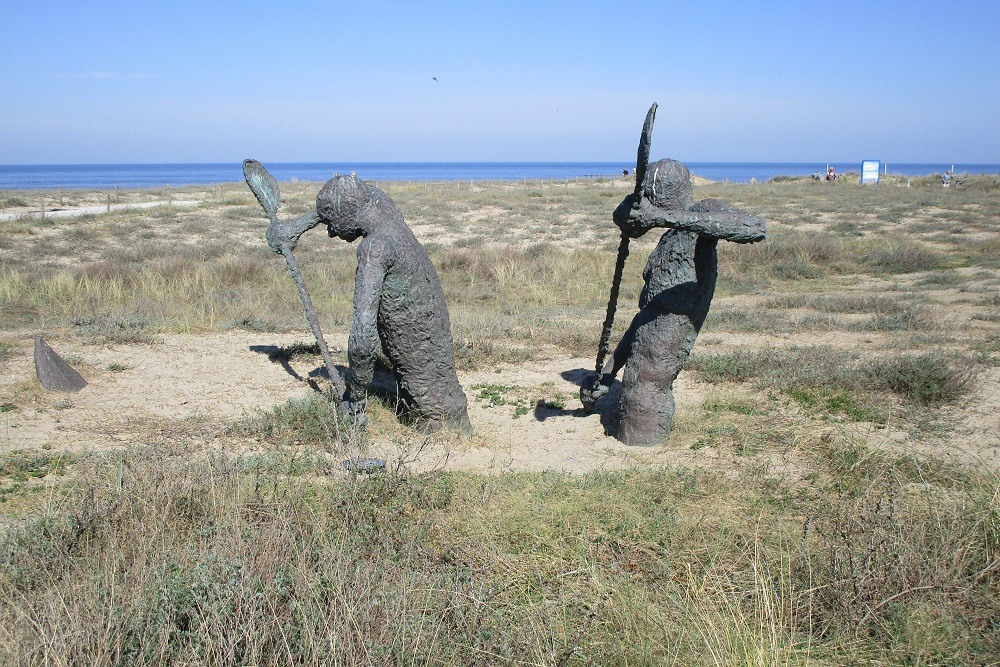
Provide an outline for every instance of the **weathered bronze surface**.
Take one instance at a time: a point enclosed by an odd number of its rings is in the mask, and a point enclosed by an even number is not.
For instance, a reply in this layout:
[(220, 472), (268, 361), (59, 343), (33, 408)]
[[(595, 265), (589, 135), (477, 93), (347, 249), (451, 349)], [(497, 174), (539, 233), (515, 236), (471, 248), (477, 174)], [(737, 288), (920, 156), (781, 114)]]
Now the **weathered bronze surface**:
[(597, 381), (586, 381), (581, 391), (581, 400), (586, 408), (591, 408), (608, 390), (619, 370), (623, 369), (622, 390), (615, 436), (629, 445), (654, 445), (668, 436), (675, 407), (672, 385), (687, 359), (708, 313), (717, 278), (717, 244), (720, 239), (740, 243), (752, 243), (766, 239), (766, 224), (759, 218), (714, 199), (694, 202), (689, 170), (682, 163), (672, 160), (662, 160), (648, 166), (640, 193), (627, 196), (615, 211), (614, 220), (626, 236), (636, 238), (657, 227), (668, 228), (649, 257), (644, 273), (645, 285), (639, 300), (639, 310)]
[(348, 345), (350, 367), (344, 403), (348, 413), (362, 419), (379, 345), (393, 365), (403, 416), (427, 432), (444, 426), (471, 433), (466, 397), (456, 377), (450, 321), (442, 288), (429, 257), (404, 221), (403, 216), (385, 192), (353, 176), (336, 176), (325, 184), (317, 196), (316, 212), (288, 221), (273, 221), (267, 233), (268, 244), (277, 252), (294, 247), (302, 233), (321, 223), (326, 224), (329, 235), (349, 242), (361, 238), (357, 253), (353, 318)]
[(86, 380), (46, 343), (40, 335), (36, 335), (34, 341), (34, 361), (37, 377), (40, 383), (45, 389), (64, 392), (77, 392), (84, 388), (87, 384)]

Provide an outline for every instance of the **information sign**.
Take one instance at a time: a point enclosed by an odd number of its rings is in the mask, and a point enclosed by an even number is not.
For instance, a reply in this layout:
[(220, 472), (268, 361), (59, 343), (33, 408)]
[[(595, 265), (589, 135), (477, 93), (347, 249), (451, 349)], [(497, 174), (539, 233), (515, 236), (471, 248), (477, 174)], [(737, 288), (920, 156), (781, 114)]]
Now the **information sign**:
[(862, 162), (861, 175), (861, 184), (872, 183), (877, 184), (879, 181), (880, 165), (880, 160), (865, 160)]

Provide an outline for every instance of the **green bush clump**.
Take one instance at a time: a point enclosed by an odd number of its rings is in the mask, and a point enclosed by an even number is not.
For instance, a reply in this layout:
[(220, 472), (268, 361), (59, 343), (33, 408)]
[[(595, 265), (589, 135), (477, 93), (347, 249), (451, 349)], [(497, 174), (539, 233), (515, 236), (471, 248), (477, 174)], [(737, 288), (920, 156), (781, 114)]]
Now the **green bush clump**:
[(885, 413), (884, 392), (889, 391), (908, 402), (924, 406), (954, 402), (972, 390), (976, 379), (975, 365), (969, 360), (936, 352), (868, 358), (842, 350), (810, 347), (753, 351), (745, 350), (716, 354), (700, 354), (692, 357), (689, 366), (701, 380), (712, 383), (731, 382), (753, 382), (759, 386), (783, 391), (805, 407), (825, 407), (827, 411), (844, 413), (857, 418)]
[(327, 396), (314, 394), (302, 399), (292, 399), (270, 411), (244, 421), (232, 427), (234, 432), (257, 437), (282, 445), (302, 445), (319, 449), (328, 449), (331, 443), (335, 441), (339, 426), (336, 406)]
[(974, 385), (976, 377), (975, 368), (970, 362), (933, 352), (921, 354), (908, 354), (871, 362), (864, 368), (875, 390), (886, 389), (922, 405), (933, 405), (952, 402), (969, 393)]

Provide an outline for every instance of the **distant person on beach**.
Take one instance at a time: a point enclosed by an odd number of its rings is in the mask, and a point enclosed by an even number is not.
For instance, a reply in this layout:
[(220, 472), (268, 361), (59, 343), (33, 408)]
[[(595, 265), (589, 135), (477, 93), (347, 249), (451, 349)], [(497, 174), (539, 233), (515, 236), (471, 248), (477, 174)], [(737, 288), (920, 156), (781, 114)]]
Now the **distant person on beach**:
[(827, 171), (826, 178), (827, 181), (834, 181), (837, 179), (837, 175), (833, 166), (829, 166)]
[(952, 175), (950, 171), (946, 171), (942, 176), (942, 183), (943, 187), (949, 187), (951, 181)]

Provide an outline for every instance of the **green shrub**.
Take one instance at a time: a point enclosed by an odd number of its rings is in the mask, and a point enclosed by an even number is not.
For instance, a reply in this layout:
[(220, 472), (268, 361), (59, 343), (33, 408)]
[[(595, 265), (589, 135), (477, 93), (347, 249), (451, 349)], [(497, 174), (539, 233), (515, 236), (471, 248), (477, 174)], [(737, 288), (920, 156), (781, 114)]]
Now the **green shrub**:
[(336, 439), (337, 428), (343, 428), (339, 421), (335, 404), (325, 396), (315, 394), (303, 399), (292, 399), (270, 411), (249, 419), (232, 427), (233, 431), (262, 438), (279, 445), (300, 445), (326, 451)]
[(754, 351), (744, 350), (718, 354), (699, 354), (692, 357), (689, 366), (701, 380), (712, 383), (729, 382), (752, 382), (762, 387), (774, 388), (790, 394), (803, 405), (814, 407), (825, 405), (832, 411), (858, 416), (884, 413), (882, 392), (888, 391), (908, 401), (921, 405), (931, 405), (955, 401), (973, 389), (976, 380), (975, 365), (970, 361), (937, 353), (915, 355), (907, 354), (867, 359), (845, 351), (816, 347)]
[(968, 361), (933, 352), (921, 354), (909, 354), (885, 359), (873, 360), (864, 369), (875, 390), (886, 389), (922, 405), (934, 405), (955, 401), (970, 392), (976, 381), (975, 365)]

